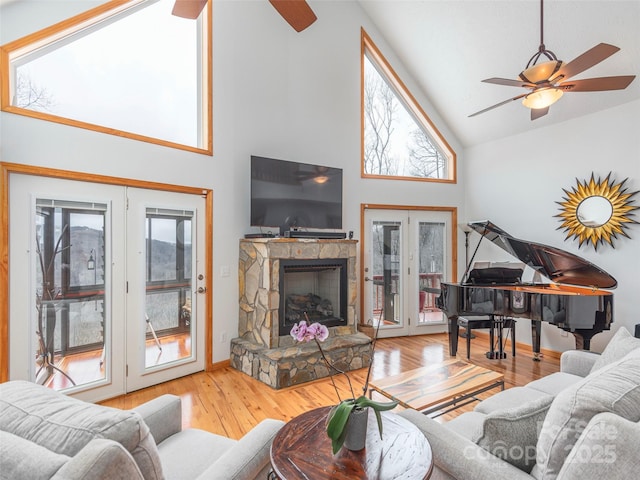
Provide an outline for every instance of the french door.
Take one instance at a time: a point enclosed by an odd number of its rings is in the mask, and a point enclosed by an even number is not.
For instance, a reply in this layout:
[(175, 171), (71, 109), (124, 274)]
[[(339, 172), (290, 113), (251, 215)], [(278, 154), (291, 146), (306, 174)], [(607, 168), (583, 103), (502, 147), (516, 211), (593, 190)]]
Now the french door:
[(446, 331), (446, 316), (436, 307), (435, 300), (441, 282), (450, 281), (454, 270), (453, 262), (455, 217), (455, 210), (424, 210), (385, 208), (364, 208), (363, 258), (363, 307), (364, 323), (379, 328), (378, 335), (384, 337), (433, 333)]
[(9, 194), (10, 302), (9, 317), (10, 327), (9, 378), (30, 380), (90, 401), (97, 401), (204, 369), (205, 278), (204, 231), (205, 200), (199, 195), (19, 174), (11, 174)]

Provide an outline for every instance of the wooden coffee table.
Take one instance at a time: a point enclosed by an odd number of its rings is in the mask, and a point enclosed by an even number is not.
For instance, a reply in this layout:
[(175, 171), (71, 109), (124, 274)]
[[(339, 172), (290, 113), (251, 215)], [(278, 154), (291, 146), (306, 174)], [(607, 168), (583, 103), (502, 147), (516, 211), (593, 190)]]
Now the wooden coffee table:
[(444, 413), (476, 400), (475, 395), (497, 387), (504, 389), (504, 378), (503, 374), (455, 359), (438, 364), (419, 368), (371, 382), (370, 386), (370, 394), (375, 391), (393, 400), (397, 400), (402, 406), (420, 411), (424, 414), (428, 414), (445, 409)]
[(433, 459), (430, 445), (423, 433), (413, 424), (402, 417), (391, 412), (382, 412), (383, 426), (383, 435), (380, 437), (374, 412), (369, 411), (366, 445), (364, 449), (359, 451), (350, 451), (343, 447), (336, 455), (332, 454), (331, 441), (326, 433), (325, 427), (326, 419), (331, 407), (322, 407), (305, 413), (288, 422), (276, 435), (272, 443), (270, 455), (272, 468), (269, 478), (278, 478), (282, 480), (357, 480), (375, 479), (380, 480), (424, 480), (430, 477), (433, 467)]

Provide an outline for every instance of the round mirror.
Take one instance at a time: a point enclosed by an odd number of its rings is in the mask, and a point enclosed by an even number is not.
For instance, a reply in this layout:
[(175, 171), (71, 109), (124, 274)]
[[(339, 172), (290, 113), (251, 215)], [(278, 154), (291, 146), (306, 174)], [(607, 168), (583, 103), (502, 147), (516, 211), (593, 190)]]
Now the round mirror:
[(585, 199), (577, 206), (577, 218), (582, 225), (592, 228), (596, 228), (606, 224), (610, 219), (613, 213), (613, 207), (609, 200), (605, 197), (596, 195)]
[(627, 228), (632, 224), (640, 223), (632, 218), (633, 212), (640, 207), (632, 204), (632, 197), (640, 192), (628, 192), (624, 186), (626, 180), (616, 183), (611, 180), (611, 172), (605, 179), (596, 179), (594, 174), (587, 180), (581, 181), (576, 179), (577, 185), (570, 190), (564, 190), (567, 196), (560, 202), (561, 212), (557, 215), (562, 223), (560, 228), (564, 228), (567, 235), (565, 239), (576, 238), (580, 247), (584, 244), (590, 245), (597, 250), (598, 245), (607, 243), (613, 246), (613, 240), (619, 234), (629, 238)]

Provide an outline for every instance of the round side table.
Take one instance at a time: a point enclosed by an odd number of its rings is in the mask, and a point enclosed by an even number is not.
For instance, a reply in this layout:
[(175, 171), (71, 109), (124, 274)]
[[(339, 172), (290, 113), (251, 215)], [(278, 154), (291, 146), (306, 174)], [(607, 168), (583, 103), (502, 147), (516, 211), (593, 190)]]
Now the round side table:
[(369, 411), (366, 445), (364, 449), (359, 451), (350, 451), (343, 447), (336, 455), (332, 455), (331, 442), (325, 431), (325, 422), (331, 407), (322, 407), (305, 413), (291, 420), (276, 434), (271, 447), (271, 463), (274, 475), (281, 480), (364, 480), (368, 479), (389, 480), (424, 480), (430, 477), (433, 467), (433, 462), (431, 448), (426, 438), (418, 428), (407, 420), (390, 412), (382, 412), (383, 424), (383, 434), (381, 439), (374, 412)]

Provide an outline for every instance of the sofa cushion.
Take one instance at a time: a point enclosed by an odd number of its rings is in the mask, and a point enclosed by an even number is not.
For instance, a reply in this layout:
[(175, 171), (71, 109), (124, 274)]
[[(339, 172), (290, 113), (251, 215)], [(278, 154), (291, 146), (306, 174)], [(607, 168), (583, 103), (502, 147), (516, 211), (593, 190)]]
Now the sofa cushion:
[(516, 407), (494, 411), (486, 416), (482, 425), (482, 431), (479, 438), (471, 439), (486, 450), (526, 472), (530, 472), (536, 461), (536, 447), (538, 436), (548, 410), (553, 400), (553, 396), (543, 396)]
[[(213, 460), (218, 458), (226, 451), (236, 444), (235, 440), (198, 429), (186, 429), (169, 437), (158, 446), (165, 476), (172, 480), (191, 480), (197, 478), (211, 465)], [(188, 455), (188, 461), (185, 461), (185, 455)]]
[(27, 478), (27, 471), (29, 480), (49, 480), (71, 457), (56, 453), (46, 448), (15, 435), (8, 432), (0, 431), (0, 478), (5, 479), (14, 479)]
[(466, 438), (475, 442), (482, 434), (483, 425), (486, 415), (475, 411), (465, 412), (446, 422), (445, 424), (447, 428)]
[(526, 384), (525, 388), (533, 389), (550, 395), (555, 396), (563, 390), (570, 386), (582, 381), (584, 377), (566, 372), (556, 372), (533, 381)]
[(497, 393), (475, 405), (474, 411), (481, 413), (488, 414), (495, 411), (502, 411), (505, 409), (517, 407), (535, 399), (543, 398), (547, 398), (548, 394), (542, 392), (537, 390), (529, 389), (525, 387), (513, 387)]
[(536, 478), (545, 480), (555, 479), (584, 428), (595, 415), (602, 412), (611, 412), (633, 422), (640, 421), (640, 350), (635, 350), (621, 360), (608, 365), (592, 373), (582, 381), (558, 394), (555, 398), (548, 412), (538, 439), (536, 467), (532, 473)]
[(0, 430), (6, 431), (42, 446), (56, 453), (73, 456), (94, 438), (103, 438), (117, 441), (131, 453), (146, 480), (163, 479), (162, 469), (154, 439), (149, 433), (149, 429), (137, 413), (93, 404), (81, 401), (44, 387), (25, 381), (12, 381), (0, 385), (0, 409), (3, 413), (0, 417)]
[(591, 372), (594, 372), (599, 369), (622, 358), (635, 349), (640, 347), (640, 339), (633, 337), (625, 327), (620, 327), (605, 348), (599, 358), (597, 359), (592, 367)]

